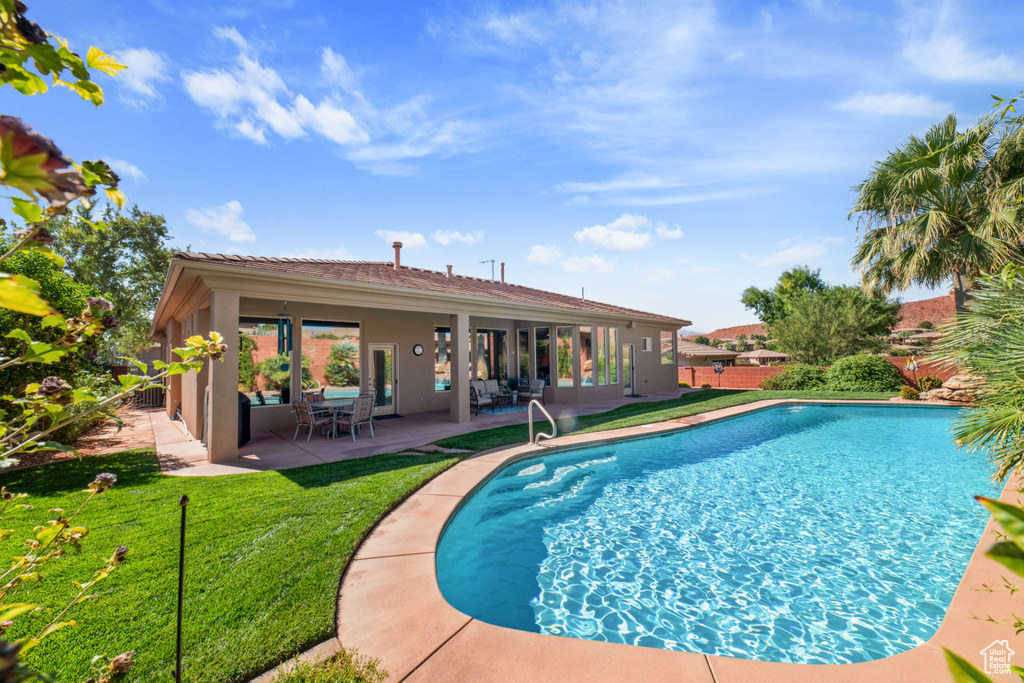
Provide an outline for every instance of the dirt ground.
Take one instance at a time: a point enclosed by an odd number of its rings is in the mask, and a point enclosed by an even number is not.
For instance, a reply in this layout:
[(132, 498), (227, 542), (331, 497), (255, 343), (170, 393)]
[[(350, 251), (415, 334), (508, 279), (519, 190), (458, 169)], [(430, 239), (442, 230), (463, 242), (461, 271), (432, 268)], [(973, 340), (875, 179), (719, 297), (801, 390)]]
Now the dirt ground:
[[(149, 414), (150, 410), (125, 407), (118, 413), (124, 425), (119, 431), (116, 423), (111, 421), (98, 425), (83, 433), (74, 446), (83, 457), (102, 455), (134, 448), (152, 447), (154, 443), (151, 419)], [(55, 451), (18, 455), (19, 464), (7, 469), (20, 469), (78, 457), (74, 453), (56, 452)]]

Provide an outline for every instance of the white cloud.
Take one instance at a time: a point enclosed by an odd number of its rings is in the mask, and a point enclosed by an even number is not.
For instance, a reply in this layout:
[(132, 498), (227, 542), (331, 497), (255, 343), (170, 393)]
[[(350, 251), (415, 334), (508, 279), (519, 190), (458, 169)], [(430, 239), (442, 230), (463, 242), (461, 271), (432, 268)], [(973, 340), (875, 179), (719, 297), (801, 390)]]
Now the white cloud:
[(104, 156), (103, 160), (107, 162), (110, 167), (122, 177), (131, 177), (134, 181), (147, 180), (144, 172), (135, 165), (129, 162), (109, 156)]
[(670, 228), (665, 222), (658, 222), (655, 231), (658, 237), (665, 239), (681, 239), (684, 235), (682, 228), (677, 225)]
[(718, 272), (719, 268), (713, 266), (707, 265), (703, 265), (699, 266), (696, 266), (690, 269), (689, 273), (692, 275), (708, 274)]
[(663, 267), (655, 267), (647, 272), (644, 281), (653, 283), (669, 281), (675, 277), (675, 272), (669, 268)]
[(432, 121), (424, 111), (429, 98), (419, 96), (390, 109), (378, 109), (357, 89), (358, 77), (344, 57), (327, 47), (320, 52), (320, 72), (330, 91), (318, 98), (294, 92), (274, 68), (262, 64), (256, 52), (236, 29), (221, 27), (214, 31), (215, 35), (234, 44), (239, 49), (234, 64), (227, 68), (183, 71), (181, 75), (186, 91), (195, 103), (215, 116), (219, 125), (259, 144), (267, 144), (273, 134), (288, 140), (315, 135), (330, 140), (345, 149), (345, 156), (357, 166), (381, 175), (410, 175), (418, 169), (404, 160), (465, 150), (477, 133), (476, 126), (456, 120)]
[(494, 15), (484, 21), (484, 29), (492, 34), (501, 41), (508, 44), (515, 44), (538, 41), (542, 39), (545, 33), (538, 23), (536, 18), (523, 14), (511, 14), (503, 16)]
[(232, 242), (254, 242), (256, 238), (252, 230), (241, 218), (243, 211), (242, 204), (235, 199), (220, 206), (212, 207), (199, 210), (195, 209), (186, 210), (185, 216), (186, 220), (206, 231), (212, 231), (225, 236)]
[(610, 251), (625, 252), (637, 251), (651, 246), (650, 232), (640, 230), (650, 225), (650, 221), (645, 217), (640, 215), (627, 213), (623, 215), (606, 225), (599, 225), (588, 227), (574, 233), (574, 237), (578, 242), (587, 243), (596, 248)]
[(483, 239), (483, 232), (481, 231), (463, 233), (456, 231), (439, 231), (434, 232), (432, 235), (433, 240), (438, 243), (444, 245), (448, 245), (454, 242), (461, 242), (465, 244), (473, 244)]
[(757, 266), (764, 267), (784, 265), (788, 266), (803, 264), (824, 256), (828, 253), (828, 247), (823, 243), (807, 244), (790, 247), (776, 252), (767, 256), (757, 258), (745, 257), (749, 260), (754, 260)]
[(904, 57), (918, 70), (929, 77), (940, 80), (972, 82), (1019, 81), (1024, 77), (1024, 67), (1013, 58), (1005, 54), (993, 54), (973, 49), (959, 36), (938, 28), (927, 40), (911, 40), (907, 42), (903, 52)]
[(562, 270), (569, 273), (596, 274), (605, 274), (614, 272), (615, 268), (614, 264), (599, 256), (570, 256), (562, 262)]
[[(168, 80), (168, 62), (164, 56), (145, 48), (129, 48), (118, 53), (117, 58), (127, 67), (119, 75), (117, 82), (137, 95), (151, 99), (159, 96), (154, 83)], [(129, 102), (138, 103), (134, 98), (126, 98)]]
[(708, 286), (697, 287), (693, 290), (695, 294), (702, 295), (707, 295), (719, 293), (722, 289), (722, 285), (710, 285)]
[(416, 250), (428, 247), (426, 239), (421, 233), (406, 231), (378, 230), (373, 233), (389, 244), (396, 241), (403, 243), (403, 248), (412, 250)]
[(526, 257), (526, 261), (535, 265), (554, 265), (562, 258), (563, 254), (560, 249), (554, 246), (536, 245), (531, 247), (530, 254)]
[(930, 117), (941, 117), (954, 108), (950, 103), (937, 101), (925, 95), (917, 95), (906, 93), (895, 93), (891, 92), (882, 94), (861, 94), (853, 96), (835, 106), (840, 109), (882, 115), (896, 115)]

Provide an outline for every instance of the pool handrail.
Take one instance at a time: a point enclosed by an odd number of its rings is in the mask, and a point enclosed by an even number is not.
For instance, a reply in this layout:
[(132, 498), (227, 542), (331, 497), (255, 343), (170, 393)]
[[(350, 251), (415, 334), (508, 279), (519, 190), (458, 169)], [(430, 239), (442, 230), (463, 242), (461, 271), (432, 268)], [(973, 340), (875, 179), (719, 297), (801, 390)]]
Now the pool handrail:
[[(533, 398), (528, 405), (529, 444), (534, 445), (539, 445), (540, 439), (543, 438), (554, 439), (557, 435), (557, 426), (554, 420), (542, 404), (537, 400)], [(552, 430), (550, 434), (542, 432), (538, 432), (535, 442), (532, 413), (535, 404), (551, 424)]]

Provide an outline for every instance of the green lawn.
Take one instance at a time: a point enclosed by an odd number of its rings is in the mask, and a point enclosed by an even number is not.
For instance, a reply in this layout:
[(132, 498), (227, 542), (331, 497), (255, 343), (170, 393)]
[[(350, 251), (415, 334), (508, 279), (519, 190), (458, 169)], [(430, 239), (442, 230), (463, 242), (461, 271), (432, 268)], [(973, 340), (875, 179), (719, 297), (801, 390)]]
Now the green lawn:
[[(174, 658), (180, 494), (189, 495), (185, 619), (185, 678), (189, 683), (242, 681), (333, 635), (338, 579), (365, 532), (405, 495), (456, 461), (450, 457), (389, 455), (283, 471), (208, 478), (173, 477), (161, 474), (151, 449), (27, 469), (0, 476), (0, 482), (11, 491), (28, 493), (35, 510), (6, 514), (5, 526), (18, 532), (2, 545), (9, 557), (21, 553), (20, 540), (29, 537), (32, 526), (53, 518), (50, 507), (74, 510), (87, 495), (80, 492), (99, 472), (113, 472), (119, 479), (114, 488), (92, 502), (79, 520), (91, 529), (81, 556), (64, 558), (44, 569), (45, 581), (20, 595), (19, 600), (61, 607), (74, 595), (71, 580), (86, 581), (118, 544), (129, 546), (128, 562), (98, 586), (99, 599), (76, 607), (67, 617), (79, 620), (79, 627), (59, 630), (25, 658), (37, 671), (61, 670), (60, 681), (77, 682), (87, 678), (89, 660), (95, 654), (136, 650), (137, 663), (129, 681), (172, 681)], [(7, 632), (10, 639), (26, 635), (24, 628)]]
[[(30, 537), (31, 527), (53, 517), (48, 508), (76, 509), (86, 495), (80, 491), (100, 472), (112, 472), (119, 478), (115, 488), (95, 500), (78, 521), (92, 529), (81, 557), (62, 559), (45, 569), (46, 581), (21, 594), (18, 600), (62, 607), (74, 593), (71, 580), (86, 581), (118, 544), (129, 546), (129, 561), (98, 587), (99, 599), (75, 608), (67, 617), (79, 620), (79, 627), (59, 630), (25, 658), (38, 671), (61, 670), (60, 682), (87, 678), (90, 657), (135, 649), (137, 663), (128, 681), (170, 680), (173, 669), (179, 509), (177, 502), (182, 493), (190, 496), (185, 615), (185, 679), (191, 683), (244, 681), (333, 634), (338, 580), (364, 534), (403, 497), (458, 460), (449, 456), (383, 456), (283, 471), (208, 478), (171, 477), (160, 473), (152, 450), (140, 450), (0, 474), (0, 483), (11, 491), (28, 493), (35, 510), (8, 514), (4, 526), (18, 531), (4, 546), (9, 556), (20, 554), (20, 540)], [(706, 390), (666, 401), (629, 404), (606, 413), (563, 421), (559, 433), (598, 431), (671, 419), (767, 398), (884, 399), (891, 394)], [(483, 431), (440, 441), (443, 446), (477, 451), (527, 441), (525, 424)], [(27, 635), (25, 618), (7, 633), (11, 639)]]
[[(627, 427), (673, 419), (761, 400), (793, 398), (810, 399), (859, 399), (886, 400), (895, 394), (891, 392), (766, 391), (711, 389), (701, 391), (684, 393), (677, 399), (654, 402), (640, 402), (628, 404), (601, 414), (558, 420), (559, 434), (593, 432)], [(497, 428), (448, 438), (437, 442), (443, 447), (479, 451), (519, 443), (525, 443), (528, 439), (528, 425), (522, 424)], [(536, 431), (549, 431), (549, 424), (543, 418), (534, 421)]]

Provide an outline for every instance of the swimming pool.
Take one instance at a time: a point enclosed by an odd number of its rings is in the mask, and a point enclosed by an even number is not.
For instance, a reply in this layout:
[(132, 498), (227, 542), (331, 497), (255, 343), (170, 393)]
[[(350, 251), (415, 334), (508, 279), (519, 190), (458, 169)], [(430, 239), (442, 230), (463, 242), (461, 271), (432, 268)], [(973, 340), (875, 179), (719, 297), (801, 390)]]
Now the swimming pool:
[(802, 405), (777, 407), (669, 435), (600, 445), (513, 462), (487, 481), (452, 517), (437, 547), (437, 579), (443, 595), (454, 607), (484, 622), (534, 632), (760, 660), (826, 664), (867, 661), (906, 651), (931, 637), (939, 625), (988, 517), (971, 496), (996, 494), (983, 456), (958, 451), (947, 434), (957, 410), (919, 407)]

